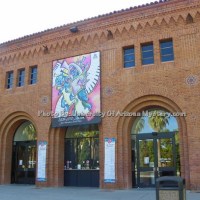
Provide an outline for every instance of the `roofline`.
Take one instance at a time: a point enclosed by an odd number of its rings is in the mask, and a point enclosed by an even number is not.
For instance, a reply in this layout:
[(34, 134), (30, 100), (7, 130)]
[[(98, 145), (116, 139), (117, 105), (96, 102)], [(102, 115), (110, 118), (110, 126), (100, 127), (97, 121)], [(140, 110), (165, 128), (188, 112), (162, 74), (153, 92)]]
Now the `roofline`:
[[(18, 42), (22, 42), (32, 38), (36, 38), (37, 37), (42, 36), (47, 33), (52, 33), (63, 30), (64, 29), (69, 28), (75, 25), (77, 26), (80, 25), (91, 22), (98, 19), (101, 20), (108, 17), (120, 14), (124, 14), (131, 11), (136, 11), (146, 9), (148, 9), (153, 6), (154, 7), (155, 5), (159, 5), (161, 4), (170, 2), (171, 3), (177, 0), (158, 0), (160, 1), (155, 1), (153, 2), (140, 5), (132, 7), (126, 8), (128, 9), (123, 9), (100, 15), (89, 18), (88, 18), (74, 22), (56, 27), (48, 29), (28, 35), (23, 36), (18, 38), (1, 43), (0, 44), (0, 48), (4, 46), (5, 45), (13, 44)], [(179, 1), (180, 3), (180, 0)]]

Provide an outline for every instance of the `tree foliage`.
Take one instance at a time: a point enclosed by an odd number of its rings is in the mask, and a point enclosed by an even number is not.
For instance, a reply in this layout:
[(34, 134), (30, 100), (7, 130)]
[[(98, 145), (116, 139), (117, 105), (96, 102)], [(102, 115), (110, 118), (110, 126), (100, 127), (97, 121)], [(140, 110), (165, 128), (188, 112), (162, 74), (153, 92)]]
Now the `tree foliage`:
[(154, 110), (149, 112), (150, 114), (149, 119), (148, 117), (148, 122), (152, 129), (156, 131), (157, 132), (162, 132), (166, 127), (169, 123), (169, 116), (165, 114), (165, 111), (159, 110)]

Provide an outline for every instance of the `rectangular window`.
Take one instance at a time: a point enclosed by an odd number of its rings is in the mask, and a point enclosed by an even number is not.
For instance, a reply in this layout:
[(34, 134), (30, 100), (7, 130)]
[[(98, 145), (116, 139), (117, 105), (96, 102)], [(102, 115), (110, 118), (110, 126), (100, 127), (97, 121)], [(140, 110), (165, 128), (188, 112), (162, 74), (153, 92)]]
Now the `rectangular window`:
[(34, 66), (30, 68), (30, 84), (36, 84), (37, 82), (37, 66)]
[(165, 41), (160, 41), (160, 49), (161, 61), (164, 62), (173, 61), (174, 59), (173, 43), (173, 41), (171, 40), (163, 40)]
[(141, 48), (142, 50), (142, 65), (144, 65), (153, 64), (154, 62), (154, 56), (153, 43), (150, 43), (146, 44), (142, 44)]
[(134, 47), (129, 47), (131, 48), (124, 48), (124, 68), (134, 67), (135, 65), (135, 52)]
[(18, 79), (17, 86), (20, 87), (24, 86), (25, 78), (25, 69), (22, 69), (18, 70)]
[(14, 74), (13, 71), (9, 71), (8, 73), (7, 71), (6, 80), (6, 88), (9, 89), (13, 88), (13, 78)]
[(81, 169), (99, 169), (99, 138), (95, 137), (85, 137), (81, 138), (69, 138), (65, 139), (65, 163), (67, 170), (68, 168), (77, 169), (78, 165), (80, 165)]

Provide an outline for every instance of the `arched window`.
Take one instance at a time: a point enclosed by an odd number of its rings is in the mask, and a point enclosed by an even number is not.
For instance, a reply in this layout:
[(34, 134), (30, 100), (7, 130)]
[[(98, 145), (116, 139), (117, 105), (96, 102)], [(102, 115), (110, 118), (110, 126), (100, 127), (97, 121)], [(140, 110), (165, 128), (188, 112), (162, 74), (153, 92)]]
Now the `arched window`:
[(28, 121), (27, 121), (23, 123), (18, 127), (18, 128), (15, 134), (14, 138), (14, 142), (23, 141), (30, 141), (37, 140), (36, 131), (32, 123)]
[(156, 108), (155, 109), (151, 109), (144, 111), (141, 112), (141, 117), (138, 117), (134, 122), (132, 127), (131, 134), (145, 133), (160, 132), (167, 132), (178, 131), (178, 126), (176, 118), (174, 117), (168, 112), (162, 109)]

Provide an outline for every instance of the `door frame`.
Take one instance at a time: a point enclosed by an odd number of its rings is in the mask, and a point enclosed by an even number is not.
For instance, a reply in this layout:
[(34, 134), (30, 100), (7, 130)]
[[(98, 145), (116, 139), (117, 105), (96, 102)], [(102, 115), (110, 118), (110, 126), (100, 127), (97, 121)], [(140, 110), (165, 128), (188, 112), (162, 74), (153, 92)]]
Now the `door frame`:
[[(28, 146), (35, 146), (36, 150), (36, 155), (37, 153), (37, 141), (35, 140), (31, 140), (33, 141), (17, 141), (13, 142), (13, 149), (12, 164), (12, 168), (11, 183), (20, 184), (35, 184), (36, 174), (36, 162), (34, 168), (30, 168), (27, 166), (24, 168), (19, 168), (19, 159), (17, 157), (18, 150), (20, 146), (25, 146), (25, 158), (23, 159), (27, 159), (26, 161), (27, 163), (28, 161), (27, 155), (28, 157)], [(20, 172), (23, 173), (24, 171), (24, 180), (18, 180), (18, 175), (16, 174)], [(30, 173), (34, 173), (34, 177), (33, 179), (29, 178), (28, 180), (28, 174)], [(36, 159), (35, 162), (38, 160), (35, 158)]]
[[(168, 132), (160, 133), (154, 132), (152, 133), (145, 133), (135, 134), (136, 136), (136, 153), (137, 159), (135, 176), (137, 180), (137, 187), (155, 187), (155, 181), (157, 177), (168, 175), (176, 175), (177, 171), (176, 166), (176, 157), (177, 159), (176, 145), (175, 136), (176, 132)], [(172, 144), (173, 162), (173, 166), (171, 167), (162, 167), (158, 166), (158, 149), (157, 145), (158, 143), (158, 139), (172, 139)], [(141, 140), (152, 140), (153, 144), (153, 151), (155, 156), (154, 161), (154, 166), (142, 167), (140, 165), (140, 161), (139, 142)], [(140, 176), (141, 172), (150, 172), (153, 179), (152, 184), (146, 186), (142, 184), (141, 183)]]

